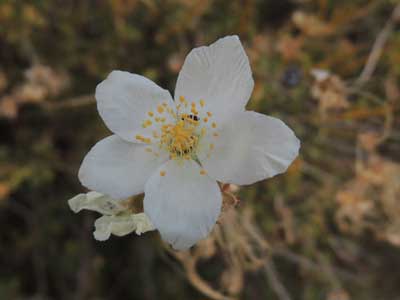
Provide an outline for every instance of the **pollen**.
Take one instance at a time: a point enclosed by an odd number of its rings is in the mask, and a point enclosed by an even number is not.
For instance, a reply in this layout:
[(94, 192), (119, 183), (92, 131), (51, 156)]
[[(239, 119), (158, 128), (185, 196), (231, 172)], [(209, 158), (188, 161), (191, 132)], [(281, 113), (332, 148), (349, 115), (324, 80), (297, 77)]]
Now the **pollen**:
[[(155, 110), (146, 112), (150, 118), (144, 120), (142, 126), (146, 128), (153, 125), (150, 137), (139, 135), (135, 136), (137, 140), (153, 146), (144, 149), (147, 152), (152, 153), (156, 156), (160, 155), (158, 149), (169, 153), (170, 159), (183, 160), (189, 160), (197, 158), (196, 154), (198, 145), (200, 140), (207, 132), (207, 128), (201, 125), (203, 120), (204, 123), (209, 122), (210, 112), (202, 112), (201, 108), (205, 106), (205, 102), (202, 98), (197, 102), (188, 102), (183, 95), (178, 98), (179, 104), (171, 108), (165, 101), (157, 106)], [(165, 176), (165, 171), (160, 171), (161, 176)], [(202, 175), (206, 174), (206, 170), (201, 170)], [(213, 149), (214, 145), (210, 145), (210, 149)], [(167, 112), (168, 116), (162, 114)], [(185, 107), (185, 112), (181, 111)], [(215, 128), (216, 124), (211, 127)]]
[(157, 108), (157, 112), (161, 114), (164, 112), (164, 107), (161, 105), (160, 104)]
[(160, 176), (165, 176), (166, 174), (166, 172), (164, 171), (160, 171)]
[(206, 175), (207, 174), (206, 170), (202, 169), (200, 171), (200, 175)]
[(143, 141), (144, 143), (145, 138), (141, 135), (136, 135), (135, 138), (140, 141)]

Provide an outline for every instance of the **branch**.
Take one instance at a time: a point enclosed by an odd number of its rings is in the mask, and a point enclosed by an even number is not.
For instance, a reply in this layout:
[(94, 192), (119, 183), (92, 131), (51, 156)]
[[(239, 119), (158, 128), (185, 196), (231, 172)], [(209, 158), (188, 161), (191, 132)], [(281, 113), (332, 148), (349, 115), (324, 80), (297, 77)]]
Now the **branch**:
[(394, 28), (395, 24), (400, 18), (400, 3), (394, 9), (392, 15), (386, 23), (384, 27), (378, 35), (375, 41), (368, 58), (366, 63), (359, 77), (356, 81), (356, 85), (360, 86), (367, 82), (371, 77), (383, 52), (383, 49), (388, 39)]
[(267, 276), (268, 282), (269, 280), (270, 285), (280, 300), (290, 300), (292, 299), (289, 294), (282, 282), (280, 280), (274, 264), (272, 259), (270, 257), (266, 259), (266, 262), (264, 266), (265, 272)]

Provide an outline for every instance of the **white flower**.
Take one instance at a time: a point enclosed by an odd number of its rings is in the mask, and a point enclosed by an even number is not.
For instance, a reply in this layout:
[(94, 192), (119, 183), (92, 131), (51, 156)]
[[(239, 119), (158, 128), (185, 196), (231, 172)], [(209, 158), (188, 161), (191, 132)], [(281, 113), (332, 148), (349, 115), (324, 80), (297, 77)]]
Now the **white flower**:
[(112, 234), (119, 236), (123, 236), (135, 231), (136, 234), (140, 235), (145, 232), (155, 229), (151, 222), (145, 213), (133, 213), (128, 210), (122, 205), (108, 196), (96, 192), (92, 191), (86, 194), (79, 194), (68, 201), (70, 208), (76, 213), (84, 209), (95, 211), (104, 215), (95, 221), (95, 228), (94, 235), (95, 239), (102, 241), (107, 240), (110, 236)]
[(175, 89), (175, 102), (168, 92), (148, 79), (139, 75), (121, 71), (113, 71), (96, 89), (97, 108), (106, 125), (114, 134), (98, 142), (85, 157), (79, 171), (79, 178), (84, 186), (120, 200), (144, 192), (144, 210), (163, 238), (176, 249), (186, 249), (209, 234), (219, 215), (221, 207), (221, 194), (217, 181), (241, 185), (253, 183), (284, 172), (298, 154), (300, 143), (292, 131), (280, 120), (251, 111), (244, 111), (253, 89), (253, 79), (248, 59), (238, 37), (228, 36), (207, 47), (199, 47), (189, 53), (180, 72)]

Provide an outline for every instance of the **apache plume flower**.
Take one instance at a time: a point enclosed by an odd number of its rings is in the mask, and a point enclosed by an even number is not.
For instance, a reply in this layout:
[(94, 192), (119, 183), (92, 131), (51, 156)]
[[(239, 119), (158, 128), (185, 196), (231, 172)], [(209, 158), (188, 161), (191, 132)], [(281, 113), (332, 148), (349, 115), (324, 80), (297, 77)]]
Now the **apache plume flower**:
[(114, 134), (98, 142), (85, 157), (79, 171), (79, 178), (84, 186), (117, 199), (122, 199), (145, 192), (144, 211), (163, 238), (176, 249), (186, 249), (209, 234), (220, 213), (222, 197), (217, 181), (242, 185), (250, 184), (284, 172), (298, 154), (300, 143), (292, 131), (280, 120), (251, 111), (244, 111), (251, 94), (254, 84), (248, 59), (237, 36), (228, 36), (207, 47), (200, 47), (191, 51), (185, 61), (177, 81), (174, 101), (169, 93), (148, 79), (139, 75), (121, 71), (113, 71), (96, 89), (97, 108), (106, 125)]

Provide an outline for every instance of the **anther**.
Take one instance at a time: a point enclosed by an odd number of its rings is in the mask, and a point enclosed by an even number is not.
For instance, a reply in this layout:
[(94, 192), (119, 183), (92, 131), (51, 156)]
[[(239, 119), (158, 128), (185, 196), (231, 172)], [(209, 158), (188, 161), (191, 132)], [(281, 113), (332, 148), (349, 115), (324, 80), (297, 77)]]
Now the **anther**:
[(160, 114), (164, 112), (164, 107), (160, 105), (157, 107), (158, 114), (159, 112)]
[(164, 171), (160, 171), (160, 176), (165, 176), (166, 174), (166, 172)]
[(207, 174), (206, 170), (202, 169), (200, 171), (200, 175), (206, 175)]

